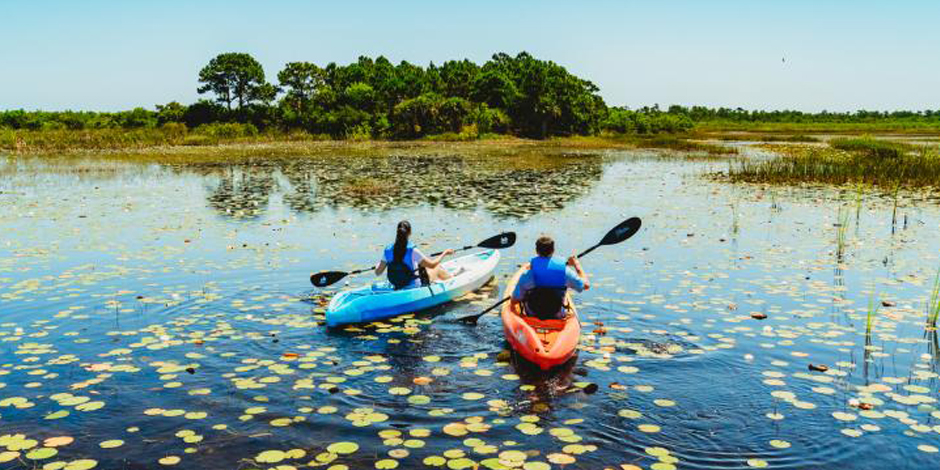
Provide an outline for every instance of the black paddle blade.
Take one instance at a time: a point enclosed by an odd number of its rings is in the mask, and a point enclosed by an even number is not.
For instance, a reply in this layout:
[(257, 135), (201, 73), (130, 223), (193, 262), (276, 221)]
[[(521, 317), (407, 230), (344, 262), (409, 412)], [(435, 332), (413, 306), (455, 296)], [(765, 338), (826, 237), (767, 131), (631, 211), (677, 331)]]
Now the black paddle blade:
[(474, 314), (476, 315), (471, 315), (460, 318), (457, 319), (458, 322), (463, 322), (461, 323), (476, 325), (479, 319), (482, 315), (480, 314)]
[(310, 282), (317, 287), (326, 287), (346, 277), (348, 273), (335, 271), (329, 271), (325, 272), (321, 272), (310, 275)]
[(476, 247), (494, 249), (502, 249), (512, 247), (516, 240), (516, 232), (505, 232), (498, 235), (488, 238), (477, 245)]
[(611, 245), (619, 243), (633, 236), (641, 228), (641, 219), (637, 217), (631, 217), (609, 231), (600, 242), (599, 245)]

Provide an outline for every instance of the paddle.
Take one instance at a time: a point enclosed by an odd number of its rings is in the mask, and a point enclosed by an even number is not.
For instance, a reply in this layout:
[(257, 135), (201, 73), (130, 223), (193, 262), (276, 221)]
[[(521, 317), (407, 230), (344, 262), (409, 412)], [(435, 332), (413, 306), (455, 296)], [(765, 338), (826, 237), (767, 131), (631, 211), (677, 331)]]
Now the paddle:
[[(373, 270), (374, 266), (348, 272), (338, 271), (324, 271), (310, 275), (310, 282), (317, 287), (325, 287), (331, 285), (348, 276), (362, 273)], [(475, 248), (498, 249), (502, 249), (510, 247), (515, 243), (516, 237), (515, 232), (505, 232), (487, 239), (474, 246), (467, 246), (454, 250), (456, 252), (468, 250)], [(443, 252), (438, 252), (429, 255), (434, 258)]]
[[(617, 244), (633, 236), (641, 228), (641, 220), (637, 217), (632, 217), (619, 224), (608, 232), (600, 242), (577, 255), (578, 259), (584, 256), (601, 246)], [(476, 325), (479, 318), (501, 305), (511, 298), (511, 294), (480, 313), (460, 318), (458, 321), (474, 325)]]

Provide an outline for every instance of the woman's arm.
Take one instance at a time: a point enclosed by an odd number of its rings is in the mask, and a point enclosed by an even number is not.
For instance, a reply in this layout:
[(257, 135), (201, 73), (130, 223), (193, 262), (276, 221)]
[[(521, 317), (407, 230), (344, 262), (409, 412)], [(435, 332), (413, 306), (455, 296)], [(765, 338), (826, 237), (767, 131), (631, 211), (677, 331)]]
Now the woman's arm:
[(433, 269), (437, 267), (443, 260), (447, 256), (454, 253), (454, 250), (450, 249), (445, 249), (442, 253), (432, 260), (427, 258), (423, 258), (420, 262), (420, 266), (429, 269)]
[(384, 271), (386, 267), (386, 263), (383, 259), (376, 265), (375, 270), (375, 274), (376, 276), (381, 275)]

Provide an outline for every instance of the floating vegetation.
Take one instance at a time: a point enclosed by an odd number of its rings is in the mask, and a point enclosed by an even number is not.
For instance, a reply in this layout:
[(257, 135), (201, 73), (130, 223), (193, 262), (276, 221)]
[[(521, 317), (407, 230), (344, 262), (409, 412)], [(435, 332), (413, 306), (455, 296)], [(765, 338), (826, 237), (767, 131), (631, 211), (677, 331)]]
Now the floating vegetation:
[(603, 160), (597, 155), (557, 155), (519, 159), (496, 156), (487, 161), (445, 156), (396, 156), (385, 158), (347, 158), (325, 157), (300, 161), (270, 162), (264, 165), (233, 165), (224, 169), (194, 165), (193, 169), (207, 175), (216, 175), (219, 181), (209, 192), (210, 205), (224, 215), (232, 217), (258, 217), (268, 209), (271, 196), (278, 193), (293, 211), (304, 213), (314, 212), (330, 207), (349, 206), (361, 209), (388, 210), (425, 204), (457, 210), (470, 210), (482, 205), (486, 210), (504, 217), (525, 217), (542, 212), (561, 209), (568, 202), (586, 193), (601, 175)]

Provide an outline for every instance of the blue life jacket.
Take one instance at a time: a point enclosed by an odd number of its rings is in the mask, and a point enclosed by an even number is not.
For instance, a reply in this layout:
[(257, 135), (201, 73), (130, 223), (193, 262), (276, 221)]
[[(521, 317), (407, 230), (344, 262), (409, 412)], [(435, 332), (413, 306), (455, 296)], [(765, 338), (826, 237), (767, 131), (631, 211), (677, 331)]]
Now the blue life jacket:
[(416, 268), (413, 264), (413, 254), (414, 246), (409, 243), (401, 260), (394, 260), (394, 244), (388, 245), (384, 251), (384, 257), (387, 267), (387, 276), (390, 283), (397, 289), (416, 286), (414, 280), (418, 277), (415, 273)]
[(558, 318), (563, 306), (565, 295), (567, 291), (567, 267), (565, 263), (556, 258), (538, 256), (530, 260), (530, 270), (536, 287), (526, 292), (525, 303), (529, 312), (539, 318), (544, 319)]

